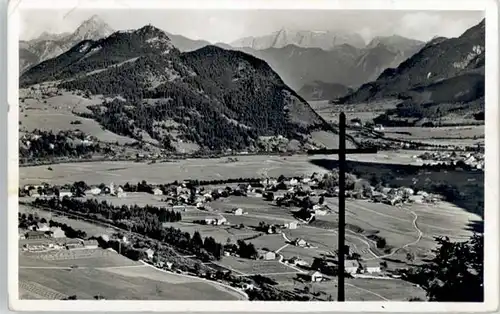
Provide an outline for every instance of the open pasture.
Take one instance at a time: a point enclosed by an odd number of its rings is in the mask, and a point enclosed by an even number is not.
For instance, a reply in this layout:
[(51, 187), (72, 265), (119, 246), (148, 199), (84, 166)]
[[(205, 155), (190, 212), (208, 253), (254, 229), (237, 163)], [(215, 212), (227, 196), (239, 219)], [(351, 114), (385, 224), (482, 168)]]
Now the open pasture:
[[(482, 204), (484, 201), (484, 172), (480, 171), (438, 170), (426, 169), (408, 164), (403, 164), (356, 161), (349, 160), (347, 163), (347, 172), (355, 173), (358, 177), (370, 180), (374, 180), (383, 181), (387, 186), (394, 187), (400, 187), (404, 186), (432, 193), (440, 194), (446, 192), (450, 202), (468, 212), (474, 213), (483, 216), (484, 210)], [(332, 158), (325, 158), (317, 157), (310, 162), (326, 169), (334, 169), (338, 167), (338, 162)]]
[(235, 257), (232, 256), (228, 257), (223, 257), (223, 259), (217, 263), (233, 271), (237, 274), (246, 276), (247, 275), (258, 275), (258, 274), (267, 276), (267, 274), (286, 273), (290, 273), (297, 272), (297, 270), (280, 263), (276, 260), (277, 261), (267, 260), (249, 260)]
[[(402, 280), (388, 280), (366, 279), (356, 279), (347, 279), (345, 283), (346, 293), (345, 291), (346, 301), (408, 301), (409, 298), (414, 297), (419, 297), (422, 301), (426, 299), (425, 291), (422, 289)], [(337, 283), (334, 279), (333, 281), (315, 283), (310, 286), (317, 291), (323, 291), (328, 295), (332, 295), (336, 300), (337, 290)]]
[(352, 119), (359, 118), (363, 123), (371, 120), (384, 113), (388, 109), (392, 109), (396, 107), (397, 101), (384, 101), (367, 104), (355, 104), (349, 105), (329, 104), (328, 101), (309, 101), (309, 103), (314, 110), (326, 120), (338, 123), (339, 113), (342, 111), (346, 113), (346, 118), (348, 122)]
[[(43, 182), (54, 184), (65, 184), (69, 182), (84, 181), (88, 184), (96, 184), (113, 182), (117, 184), (124, 184), (128, 182), (137, 182), (145, 180), (149, 183), (168, 183), (176, 180), (180, 181), (189, 179), (206, 180), (216, 180), (242, 177), (246, 178), (261, 177), (278, 177), (282, 174), (286, 176), (300, 176), (328, 172), (324, 168), (310, 162), (320, 158), (336, 160), (338, 156), (324, 155), (312, 156), (300, 155), (283, 157), (258, 155), (260, 156), (238, 156), (238, 162), (226, 163), (224, 158), (179, 160), (174, 162), (149, 164), (129, 161), (109, 161), (55, 164), (50, 166), (51, 170), (46, 166), (39, 166), (21, 167), (19, 170), (20, 184), (37, 184)], [(412, 156), (419, 153), (412, 151), (386, 151), (373, 155), (348, 155), (348, 160), (392, 164), (419, 164)]]
[(93, 268), (110, 267), (116, 267), (141, 265), (141, 263), (129, 259), (117, 253), (99, 248), (96, 249), (68, 250), (64, 249), (45, 252), (34, 253), (28, 252), (21, 252), (19, 256), (19, 266), (21, 267), (68, 267), (73, 266)]
[(485, 134), (484, 125), (478, 125), (476, 126), (445, 127), (428, 128), (418, 127), (388, 127), (384, 129), (385, 135), (389, 137), (397, 137), (398, 139), (413, 140), (447, 139), (456, 139), (460, 140), (467, 139), (477, 139), (484, 138)]
[(27, 282), (33, 282), (58, 292), (63, 292), (67, 295), (76, 295), (78, 299), (92, 299), (97, 295), (109, 300), (236, 300), (244, 298), (242, 294), (211, 282), (185, 277), (179, 282), (181, 276), (160, 271), (148, 266), (141, 266), (132, 268), (94, 269), (86, 268), (66, 270), (46, 268), (42, 269), (20, 269), (20, 281)]
[[(345, 282), (345, 293), (346, 301), (406, 301), (411, 297), (417, 297), (422, 300), (426, 300), (426, 295), (424, 290), (410, 283), (397, 279), (386, 280), (372, 279), (348, 278)], [(266, 276), (278, 282), (278, 287), (285, 290), (299, 292), (303, 291), (306, 287), (311, 292), (320, 292), (318, 299), (324, 301), (328, 300), (329, 294), (334, 301), (337, 297), (337, 282), (336, 278), (329, 278), (332, 280), (314, 283), (308, 283), (299, 281), (296, 274), (291, 273), (289, 274), (273, 274)]]
[(242, 208), (244, 212), (248, 212), (248, 214), (267, 214), (279, 216), (286, 216), (290, 214), (290, 210), (287, 208), (281, 208), (275, 205), (271, 202), (267, 201), (262, 198), (254, 197), (232, 196), (226, 198), (221, 198), (217, 200), (210, 203), (211, 207), (221, 212), (229, 212), (235, 208)]
[[(99, 104), (103, 101), (97, 97), (93, 97), (89, 99), (66, 92), (62, 95), (56, 96), (45, 99), (41, 99), (40, 97), (24, 99), (20, 104), (20, 110), (19, 119), (21, 123), (20, 130), (32, 131), (36, 129), (55, 132), (67, 130), (79, 130), (89, 135), (95, 136), (99, 140), (104, 142), (113, 143), (117, 142), (121, 144), (136, 142), (135, 140), (127, 137), (116, 134), (108, 130), (104, 130), (97, 122), (91, 119), (83, 118), (76, 115), (72, 112), (89, 112), (87, 106)], [(81, 124), (71, 124), (71, 122), (79, 120)]]
[[(287, 259), (297, 256), (311, 264), (315, 257), (320, 257), (323, 255), (331, 255), (338, 247), (338, 239), (336, 231), (327, 230), (310, 226), (304, 226), (294, 230), (287, 230), (284, 232), (287, 238), (292, 241), (297, 238), (303, 239), (314, 247), (311, 248), (301, 247), (291, 244), (281, 250), (280, 253)], [(351, 251), (358, 253), (363, 258), (370, 258), (374, 256), (368, 252), (369, 245), (359, 235), (347, 233), (345, 242), (351, 249)]]
[[(19, 204), (19, 212), (29, 214), (37, 214), (41, 218), (45, 218), (47, 221), (52, 220), (72, 226), (74, 229), (79, 230), (85, 231), (89, 237), (104, 234), (109, 234), (115, 232), (109, 228), (95, 224), (87, 222), (83, 220), (71, 218), (57, 214), (57, 213), (44, 210), (27, 205)], [(33, 200), (29, 198), (24, 198), (25, 201), (29, 200)]]

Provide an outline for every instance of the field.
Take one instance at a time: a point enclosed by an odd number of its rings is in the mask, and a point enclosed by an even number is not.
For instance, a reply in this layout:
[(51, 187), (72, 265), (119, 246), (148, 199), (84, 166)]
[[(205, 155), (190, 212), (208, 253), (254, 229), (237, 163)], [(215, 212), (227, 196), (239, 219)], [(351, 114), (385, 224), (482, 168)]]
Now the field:
[[(113, 143), (117, 142), (120, 144), (136, 142), (135, 140), (122, 136), (116, 134), (104, 129), (95, 121), (91, 119), (81, 118), (72, 112), (86, 112), (90, 111), (86, 107), (92, 105), (99, 104), (103, 101), (97, 97), (93, 97), (89, 99), (66, 92), (62, 95), (56, 96), (46, 100), (41, 98), (40, 95), (35, 95), (33, 91), (24, 90), (20, 90), (20, 97), (34, 97), (28, 98), (20, 102), (20, 113), (19, 117), (20, 123), (20, 131), (26, 131), (30, 132), (36, 129), (56, 132), (62, 130), (80, 130), (87, 134), (94, 136), (103, 142)], [(82, 124), (70, 124), (77, 119)]]
[(485, 132), (484, 125), (480, 125), (476, 126), (446, 127), (429, 128), (413, 127), (387, 127), (384, 131), (385, 136), (389, 138), (396, 138), (402, 140), (408, 140), (431, 144), (446, 145), (468, 146), (472, 146), (485, 141)]
[[(410, 298), (418, 298), (421, 300), (426, 300), (425, 291), (413, 284), (397, 279), (370, 279), (353, 278), (345, 280), (345, 301), (406, 301)], [(305, 283), (297, 280), (297, 274), (289, 273), (287, 274), (272, 274), (266, 276), (274, 280), (278, 283), (277, 287), (286, 290), (298, 292), (302, 292), (306, 289), (313, 293), (321, 294), (313, 300), (328, 300), (329, 295), (334, 301), (337, 297), (337, 282), (336, 278), (330, 278), (330, 280), (316, 283)]]
[(359, 118), (364, 123), (372, 120), (386, 111), (384, 110), (395, 108), (397, 102), (391, 101), (384, 101), (377, 103), (364, 104), (346, 105), (337, 105), (329, 104), (328, 101), (310, 101), (309, 103), (314, 110), (326, 120), (331, 122), (338, 123), (339, 115), (341, 111), (345, 112), (347, 124), (352, 119)]
[(220, 265), (234, 272), (239, 275), (243, 276), (258, 275), (258, 274), (268, 276), (266, 275), (289, 273), (298, 273), (298, 271), (275, 260), (251, 260), (233, 257), (225, 257), (220, 261), (215, 264)]
[[(108, 228), (94, 224), (81, 220), (70, 218), (53, 213), (49, 211), (44, 210), (40, 210), (32, 207), (28, 205), (19, 204), (19, 212), (22, 213), (30, 214), (30, 213), (34, 214), (36, 213), (40, 218), (44, 218), (48, 221), (53, 220), (60, 223), (64, 223), (70, 225), (75, 229), (85, 231), (89, 237), (94, 235), (97, 236), (103, 234), (108, 234), (115, 231)], [(20, 200), (30, 201), (33, 199), (27, 198), (20, 198)]]
[[(236, 300), (244, 298), (243, 294), (219, 284), (191, 277), (165, 272), (139, 262), (135, 262), (115, 253), (107, 251), (100, 254), (99, 250), (90, 253), (95, 256), (91, 258), (86, 257), (88, 253), (81, 251), (74, 253), (73, 259), (65, 259), (48, 261), (40, 257), (47, 253), (32, 254), (20, 253), (19, 279), (20, 283), (20, 297), (27, 299), (58, 299), (73, 295), (76, 295), (78, 299), (91, 299), (98, 295), (106, 299), (133, 300)], [(79, 266), (76, 268), (69, 268), (73, 265)]]
[[(335, 160), (338, 156), (311, 156), (299, 155), (285, 157), (260, 155), (262, 156), (238, 156), (238, 162), (226, 163), (226, 158), (200, 159), (190, 159), (178, 161), (151, 164), (128, 161), (117, 161), (70, 163), (63, 163), (49, 166), (37, 166), (23, 167), (19, 168), (20, 185), (45, 182), (53, 184), (63, 184), (82, 180), (89, 184), (96, 184), (113, 182), (117, 184), (134, 183), (145, 180), (149, 183), (164, 183), (189, 179), (206, 180), (215, 180), (241, 177), (245, 178), (256, 177), (277, 177), (282, 174), (288, 176), (310, 175), (315, 172), (322, 173), (327, 171), (323, 168), (311, 163), (311, 160), (322, 158)], [(348, 160), (378, 163), (399, 164), (420, 164), (411, 157), (419, 153), (412, 151), (388, 151), (372, 155), (349, 155)]]
[[(453, 203), (441, 202), (434, 205), (415, 204), (398, 207), (361, 200), (349, 200), (346, 204), (346, 220), (349, 226), (346, 236), (346, 243), (352, 251), (358, 253), (366, 265), (377, 265), (386, 260), (390, 269), (421, 263), (435, 245), (434, 237), (444, 235), (454, 240), (465, 240), (471, 233), (471, 226), (482, 222), (481, 213), (477, 212), (477, 201), (481, 200), (484, 174), (479, 172), (441, 171), (431, 171), (407, 165), (415, 162), (413, 156), (417, 152), (406, 151), (402, 152), (383, 152), (376, 155), (352, 156), (347, 168), (358, 171), (361, 177), (368, 179), (374, 174), (383, 175), (391, 186), (412, 186), (426, 190), (434, 183), (446, 182), (454, 186), (464, 195)], [(276, 261), (244, 260), (231, 256), (222, 258), (217, 264), (243, 276), (254, 274), (264, 274), (278, 278), (279, 284), (290, 289), (296, 289), (290, 276), (294, 277), (302, 270), (283, 264), (281, 260), (297, 256), (311, 264), (315, 257), (329, 255), (337, 249), (337, 198), (327, 198), (328, 205), (335, 213), (316, 217), (320, 225), (301, 225), (296, 229), (284, 229), (282, 234), (263, 234), (253, 229), (261, 222), (280, 225), (295, 220), (292, 212), (295, 208), (280, 208), (258, 197), (230, 197), (209, 203), (214, 212), (191, 209), (182, 213), (183, 221), (165, 224), (192, 233), (199, 231), (203, 237), (211, 236), (221, 243), (234, 242), (240, 239), (247, 239), (258, 249), (266, 248), (279, 253)], [(224, 163), (222, 159), (194, 159), (176, 162), (151, 164), (126, 162), (104, 162), (52, 165), (53, 171), (48, 171), (46, 167), (20, 167), (21, 184), (47, 182), (63, 184), (83, 180), (88, 184), (137, 182), (143, 180), (152, 183), (164, 183), (191, 178), (204, 180), (243, 177), (290, 175), (310, 175), (315, 172), (323, 173), (336, 167), (336, 156), (293, 156), (284, 158), (276, 156), (240, 156), (238, 162)], [(111, 269), (106, 264), (92, 268), (83, 267), (71, 273), (65, 270), (62, 282), (73, 275), (76, 280), (97, 280), (97, 285), (111, 291), (102, 294), (110, 297), (121, 294), (133, 300), (139, 291), (143, 291), (148, 299), (167, 298), (179, 299), (185, 288), (164, 289), (166, 282), (152, 276), (148, 288), (139, 288), (147, 282), (145, 275), (132, 276), (131, 272), (139, 271), (139, 266), (131, 265), (125, 268)], [(346, 297), (350, 300), (404, 300), (410, 297), (422, 297), (422, 290), (408, 283), (398, 280), (373, 280), (355, 278), (349, 281)], [(150, 204), (162, 206), (161, 197), (142, 193), (129, 193), (125, 198), (98, 197), (116, 205)], [(219, 215), (225, 216), (230, 226), (195, 225), (192, 221)], [(130, 282), (131, 288), (129, 292), (113, 290), (100, 281), (109, 282)], [(335, 280), (313, 285), (314, 289), (323, 290), (328, 294), (336, 295)], [(376, 242), (366, 237), (374, 233), (386, 239), (390, 251), (376, 248)], [(105, 228), (87, 226), (82, 221), (73, 221), (80, 229), (103, 233)], [(43, 269), (40, 285), (44, 285), (54, 274), (55, 269)], [(294, 246), (290, 241), (300, 237), (313, 246), (308, 248)], [(236, 207), (242, 208), (246, 214), (237, 216), (227, 212)], [(58, 292), (58, 283), (51, 282), (50, 288)], [(412, 253), (414, 260), (407, 260), (407, 253)], [(92, 297), (89, 292), (82, 291), (84, 297)], [(37, 293), (32, 292), (26, 297), (35, 298)], [(67, 267), (69, 262), (61, 262), (60, 267)], [(353, 231), (351, 226), (356, 226), (362, 230)], [(235, 227), (241, 224), (245, 226), (240, 229)]]

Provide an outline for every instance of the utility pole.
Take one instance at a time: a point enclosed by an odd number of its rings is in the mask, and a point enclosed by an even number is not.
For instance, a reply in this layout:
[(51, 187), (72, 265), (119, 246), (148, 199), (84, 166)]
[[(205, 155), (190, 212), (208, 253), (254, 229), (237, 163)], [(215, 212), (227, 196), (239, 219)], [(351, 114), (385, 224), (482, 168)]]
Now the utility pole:
[(339, 213), (338, 222), (338, 302), (344, 302), (345, 300), (345, 250), (345, 185), (346, 163), (346, 154), (376, 154), (378, 150), (374, 148), (358, 149), (346, 149), (346, 117), (344, 112), (341, 112), (339, 118), (339, 149), (328, 149), (312, 150), (308, 151), (308, 155), (322, 155), (337, 154), (339, 159), (339, 205), (338, 215)]

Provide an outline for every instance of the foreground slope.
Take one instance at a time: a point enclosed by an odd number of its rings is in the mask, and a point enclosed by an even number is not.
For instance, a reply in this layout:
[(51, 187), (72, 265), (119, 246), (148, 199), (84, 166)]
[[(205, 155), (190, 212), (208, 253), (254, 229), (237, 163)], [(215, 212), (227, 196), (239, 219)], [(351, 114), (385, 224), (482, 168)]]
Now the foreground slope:
[(161, 146), (168, 149), (177, 149), (177, 144), (189, 142), (207, 150), (238, 149), (257, 149), (264, 139), (280, 135), (289, 140), (295, 140), (299, 145), (305, 145), (310, 132), (330, 129), (324, 120), (316, 114), (306, 102), (284, 83), (278, 75), (263, 61), (242, 52), (225, 50), (214, 46), (208, 46), (192, 52), (181, 53), (172, 43), (168, 35), (155, 27), (149, 25), (135, 31), (117, 32), (104, 39), (82, 41), (60, 56), (38, 64), (22, 75), (20, 81), (22, 88), (45, 82), (53, 82), (60, 88), (80, 91), (90, 95), (121, 96), (111, 101), (91, 107), (92, 113), (85, 116), (96, 120), (113, 132), (141, 140), (145, 136), (152, 138)]

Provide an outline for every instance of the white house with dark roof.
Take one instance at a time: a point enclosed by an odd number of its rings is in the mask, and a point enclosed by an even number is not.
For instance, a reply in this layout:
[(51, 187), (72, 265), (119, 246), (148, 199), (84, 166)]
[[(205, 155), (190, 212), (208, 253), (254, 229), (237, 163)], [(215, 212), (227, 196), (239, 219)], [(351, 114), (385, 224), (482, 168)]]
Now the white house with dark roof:
[(236, 215), (242, 215), (243, 213), (243, 209), (241, 208), (234, 208), (232, 211), (233, 214)]
[(261, 250), (259, 252), (259, 258), (265, 260), (275, 260), (276, 258), (276, 253), (271, 251)]
[(149, 248), (150, 249), (148, 249), (144, 251), (147, 257), (147, 258), (152, 259), (154, 255), (155, 251)]
[(323, 280), (324, 278), (323, 274), (321, 272), (317, 271), (310, 271), (306, 276), (308, 280), (308, 281), (313, 282), (319, 282)]
[(347, 273), (351, 274), (355, 274), (357, 271), (360, 265), (358, 261), (346, 259), (344, 263), (344, 268)]

